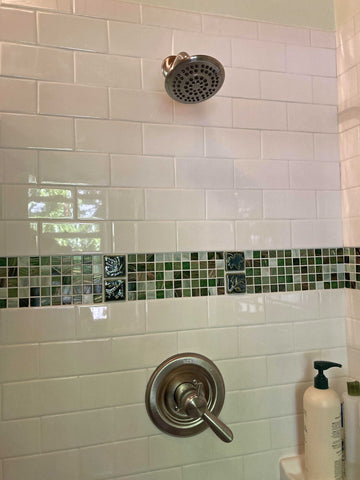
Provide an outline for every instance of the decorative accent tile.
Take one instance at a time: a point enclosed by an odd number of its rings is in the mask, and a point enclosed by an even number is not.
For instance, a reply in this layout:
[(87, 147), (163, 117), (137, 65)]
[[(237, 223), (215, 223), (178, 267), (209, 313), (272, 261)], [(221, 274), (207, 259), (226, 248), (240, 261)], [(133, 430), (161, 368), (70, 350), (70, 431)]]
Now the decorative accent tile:
[(237, 273), (233, 274), (226, 274), (226, 281), (227, 293), (232, 294), (242, 294), (246, 292), (246, 283), (245, 274), (243, 273)]
[(126, 285), (125, 280), (105, 280), (104, 284), (105, 286), (105, 301), (114, 301), (125, 300), (126, 298)]
[(225, 259), (226, 271), (243, 271), (245, 266), (244, 259), (244, 252), (226, 252), (225, 255)]
[(104, 256), (104, 270), (105, 276), (106, 278), (113, 277), (121, 277), (126, 275), (125, 268), (125, 255), (121, 255), (117, 256)]

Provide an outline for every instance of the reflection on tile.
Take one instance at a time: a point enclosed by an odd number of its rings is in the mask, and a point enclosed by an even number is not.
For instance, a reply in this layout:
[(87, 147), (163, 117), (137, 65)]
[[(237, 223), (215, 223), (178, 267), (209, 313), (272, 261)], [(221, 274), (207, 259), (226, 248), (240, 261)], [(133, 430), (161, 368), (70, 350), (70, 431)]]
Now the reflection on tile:
[(125, 275), (125, 258), (124, 254), (119, 256), (105, 256), (104, 259), (104, 267), (105, 277), (121, 277)]
[(244, 270), (244, 252), (226, 252), (226, 256), (225, 263), (227, 272), (228, 271), (240, 271)]
[(226, 274), (226, 279), (227, 293), (232, 294), (242, 294), (246, 292), (246, 283), (245, 274), (243, 273), (238, 273), (234, 274)]
[(74, 212), (74, 203), (72, 191), (67, 189), (49, 188), (43, 188), (39, 189), (35, 188), (28, 188), (28, 218), (65, 218), (69, 219), (73, 218)]
[(105, 301), (112, 301), (125, 300), (126, 298), (126, 293), (125, 280), (105, 280)]

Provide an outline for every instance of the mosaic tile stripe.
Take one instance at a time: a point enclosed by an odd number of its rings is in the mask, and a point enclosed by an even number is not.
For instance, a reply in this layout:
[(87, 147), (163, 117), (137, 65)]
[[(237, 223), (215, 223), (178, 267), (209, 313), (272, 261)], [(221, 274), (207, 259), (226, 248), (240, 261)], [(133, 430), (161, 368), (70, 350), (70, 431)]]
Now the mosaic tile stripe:
[(117, 301), (191, 297), (232, 294), (251, 294), (346, 288), (360, 289), (360, 248), (348, 247), (344, 248), (333, 248), (274, 250), (259, 250), (228, 252), (221, 251), (201, 252), (179, 252), (112, 255), (77, 255), (0, 257), (0, 308), (35, 307), (100, 303), (104, 301)]

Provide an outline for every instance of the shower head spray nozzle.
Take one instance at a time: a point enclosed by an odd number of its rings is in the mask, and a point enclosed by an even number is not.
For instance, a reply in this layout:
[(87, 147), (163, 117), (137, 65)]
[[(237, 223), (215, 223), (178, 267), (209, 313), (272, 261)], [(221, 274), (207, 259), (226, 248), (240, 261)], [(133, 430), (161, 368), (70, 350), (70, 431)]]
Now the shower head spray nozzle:
[(162, 63), (162, 71), (165, 77), (165, 88), (170, 97), (179, 102), (189, 104), (200, 103), (210, 98), (218, 92), (224, 82), (225, 72), (221, 63), (213, 57), (204, 55), (199, 55), (189, 56), (186, 52), (182, 52), (177, 55), (168, 56)]

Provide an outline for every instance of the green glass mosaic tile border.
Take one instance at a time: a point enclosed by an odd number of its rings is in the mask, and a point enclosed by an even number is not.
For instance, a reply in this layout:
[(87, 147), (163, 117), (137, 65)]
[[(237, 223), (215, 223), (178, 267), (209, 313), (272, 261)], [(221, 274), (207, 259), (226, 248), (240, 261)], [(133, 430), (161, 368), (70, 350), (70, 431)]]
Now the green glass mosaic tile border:
[(340, 248), (232, 251), (148, 253), (115, 255), (77, 255), (0, 257), (0, 308), (34, 307), (102, 303), (110, 301), (140, 300), (234, 294), (249, 294), (347, 288), (360, 289), (360, 248)]

